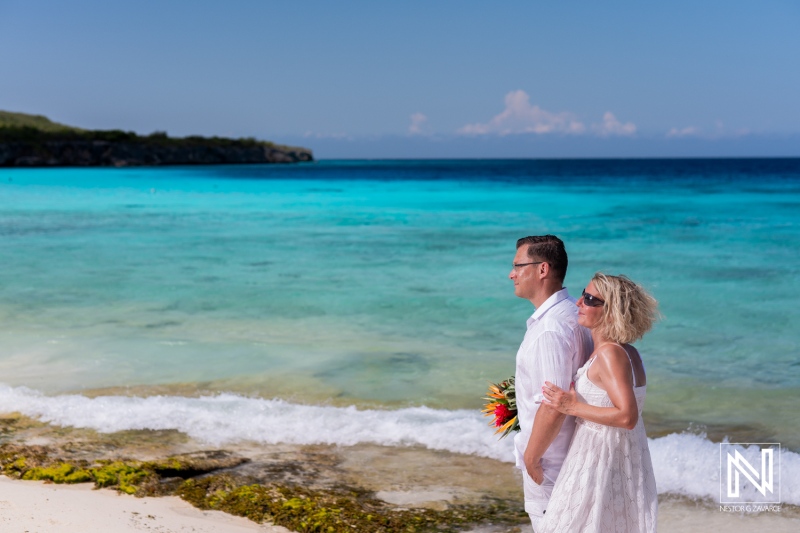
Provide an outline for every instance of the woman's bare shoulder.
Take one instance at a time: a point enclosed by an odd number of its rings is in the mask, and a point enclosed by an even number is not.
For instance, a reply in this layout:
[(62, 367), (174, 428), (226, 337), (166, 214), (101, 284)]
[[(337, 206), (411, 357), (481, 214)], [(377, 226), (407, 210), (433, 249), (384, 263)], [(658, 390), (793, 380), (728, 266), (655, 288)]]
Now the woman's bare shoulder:
[[(598, 361), (604, 363), (604, 366), (611, 368), (622, 366), (629, 368), (630, 366), (629, 356), (625, 348), (618, 344), (614, 343), (607, 343), (596, 350), (596, 354)], [(632, 347), (628, 347), (630, 350)]]

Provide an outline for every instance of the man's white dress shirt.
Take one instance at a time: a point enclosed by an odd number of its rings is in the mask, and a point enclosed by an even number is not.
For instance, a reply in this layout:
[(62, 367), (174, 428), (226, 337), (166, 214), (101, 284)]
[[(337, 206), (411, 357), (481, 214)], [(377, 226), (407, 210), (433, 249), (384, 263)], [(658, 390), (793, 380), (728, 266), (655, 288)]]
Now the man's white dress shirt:
[[(584, 364), (593, 351), (593, 345), (590, 331), (578, 324), (576, 300), (568, 295), (567, 289), (563, 288), (549, 297), (533, 314), (527, 321), (527, 330), (517, 354), (515, 378), (517, 406), (520, 430), (514, 439), (516, 466), (525, 472), (524, 455), (531, 433), (534, 418), (543, 398), (541, 390), (545, 381), (549, 381), (564, 390), (568, 390), (578, 369)], [(575, 427), (575, 417), (567, 416), (556, 438), (542, 457), (542, 466), (545, 478), (555, 482), (567, 453)]]

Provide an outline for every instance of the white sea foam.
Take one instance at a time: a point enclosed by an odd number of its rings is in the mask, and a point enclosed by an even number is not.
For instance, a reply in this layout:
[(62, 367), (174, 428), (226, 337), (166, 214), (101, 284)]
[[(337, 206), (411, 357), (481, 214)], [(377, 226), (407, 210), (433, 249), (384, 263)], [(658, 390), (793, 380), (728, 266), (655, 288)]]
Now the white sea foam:
[[(721, 493), (720, 480), (721, 468), (727, 467), (721, 456), (726, 460), (728, 451), (738, 450), (750, 464), (760, 471), (761, 459), (761, 448), (756, 445), (743, 445), (727, 446), (721, 451), (719, 443), (712, 442), (700, 435), (681, 433), (648, 440), (659, 493), (679, 494), (718, 501), (728, 499)], [(779, 457), (774, 457), (775, 481), (780, 493), (776, 497), (782, 502), (800, 506), (800, 454), (783, 449)], [(763, 496), (757, 493), (756, 488), (742, 476), (741, 499), (747, 501), (763, 501)]]
[(46, 396), (29, 388), (0, 385), (0, 411), (16, 411), (52, 424), (92, 429), (106, 433), (127, 430), (151, 429), (155, 430), (176, 429), (194, 438), (216, 446), (239, 441), (253, 441), (261, 443), (324, 444), (354, 445), (360, 443), (373, 443), (392, 446), (419, 445), (435, 449), (487, 457), (512, 462), (511, 439), (499, 440), (486, 425), (486, 419), (472, 411), (464, 410), (449, 411), (418, 407), (395, 410), (360, 410), (353, 407), (336, 407), (292, 404), (284, 401), (249, 398), (233, 394), (223, 394), (193, 398), (174, 396), (127, 397), (119, 396), (104, 396), (93, 398), (77, 395)]
[[(47, 396), (29, 388), (0, 385), (0, 411), (21, 413), (55, 425), (88, 428), (105, 433), (127, 430), (178, 430), (200, 441), (217, 446), (238, 442), (352, 445), (366, 443), (394, 446), (419, 446), (513, 462), (512, 439), (498, 440), (479, 413), (467, 410), (442, 410), (420, 407), (391, 410), (361, 410), (354, 407), (335, 407), (292, 404), (281, 400), (258, 399), (229, 394), (192, 398), (173, 396), (130, 397), (104, 396), (93, 398), (77, 395)], [(673, 434), (649, 441), (659, 493), (670, 493), (718, 501), (720, 494), (720, 446), (697, 434)], [(784, 450), (780, 458), (781, 502), (800, 505), (800, 454)], [(740, 448), (750, 464), (760, 464), (758, 447)]]

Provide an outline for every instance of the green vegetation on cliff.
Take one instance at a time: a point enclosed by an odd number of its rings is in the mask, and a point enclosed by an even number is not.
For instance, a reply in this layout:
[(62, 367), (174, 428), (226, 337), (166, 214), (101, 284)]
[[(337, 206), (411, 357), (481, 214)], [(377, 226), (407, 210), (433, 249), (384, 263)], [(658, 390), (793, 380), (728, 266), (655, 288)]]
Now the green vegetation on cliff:
[(66, 132), (70, 131), (77, 132), (83, 131), (81, 129), (54, 122), (42, 115), (33, 115), (22, 113), (17, 113), (0, 110), (0, 128), (18, 129), (23, 128), (31, 128), (43, 132)]
[(291, 149), (292, 147), (277, 144), (267, 141), (260, 141), (252, 137), (235, 139), (214, 136), (210, 137), (194, 136), (182, 137), (169, 137), (166, 132), (157, 131), (148, 135), (140, 135), (133, 132), (118, 130), (86, 130), (53, 122), (44, 116), (0, 111), (0, 142), (40, 141), (92, 141), (121, 142), (150, 145), (175, 146), (194, 146), (198, 145), (223, 147), (236, 146), (261, 146), (273, 148)]

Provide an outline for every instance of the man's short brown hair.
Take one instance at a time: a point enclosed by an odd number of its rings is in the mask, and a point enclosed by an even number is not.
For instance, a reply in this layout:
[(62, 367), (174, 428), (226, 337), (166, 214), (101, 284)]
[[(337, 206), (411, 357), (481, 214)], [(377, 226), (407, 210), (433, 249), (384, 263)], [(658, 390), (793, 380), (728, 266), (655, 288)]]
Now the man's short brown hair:
[(529, 245), (527, 253), (531, 259), (548, 263), (556, 278), (563, 283), (567, 271), (568, 263), (568, 257), (562, 240), (553, 235), (545, 235), (543, 236), (529, 236), (518, 239), (516, 246), (517, 249), (524, 245)]

